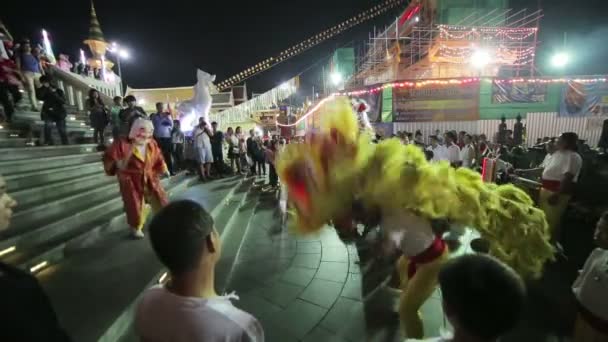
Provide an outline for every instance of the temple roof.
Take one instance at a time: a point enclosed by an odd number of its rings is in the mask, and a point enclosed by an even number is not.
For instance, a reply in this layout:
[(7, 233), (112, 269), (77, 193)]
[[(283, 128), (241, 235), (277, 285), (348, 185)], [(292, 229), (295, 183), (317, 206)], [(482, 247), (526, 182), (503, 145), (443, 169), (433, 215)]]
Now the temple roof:
[(91, 14), (90, 22), (89, 35), (87, 39), (88, 40), (100, 41), (105, 42), (105, 39), (99, 22), (97, 17), (96, 12), (94, 5), (94, 4), (91, 0), (91, 9), (90, 16)]

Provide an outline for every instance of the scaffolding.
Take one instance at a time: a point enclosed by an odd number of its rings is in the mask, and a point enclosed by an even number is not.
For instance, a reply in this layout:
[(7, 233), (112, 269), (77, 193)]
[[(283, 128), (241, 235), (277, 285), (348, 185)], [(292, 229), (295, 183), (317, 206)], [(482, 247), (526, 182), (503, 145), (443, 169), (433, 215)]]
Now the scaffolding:
[(408, 79), (469, 77), (516, 76), (534, 76), (539, 23), (542, 16), (541, 10), (530, 12), (526, 10), (498, 9), (487, 11), (473, 11), (454, 25), (438, 24), (433, 22), (434, 16), (425, 15), (424, 9), (420, 9), (410, 18), (398, 18), (382, 31), (374, 30), (358, 53), (356, 64), (356, 72), (349, 82), (348, 87), (352, 87)]

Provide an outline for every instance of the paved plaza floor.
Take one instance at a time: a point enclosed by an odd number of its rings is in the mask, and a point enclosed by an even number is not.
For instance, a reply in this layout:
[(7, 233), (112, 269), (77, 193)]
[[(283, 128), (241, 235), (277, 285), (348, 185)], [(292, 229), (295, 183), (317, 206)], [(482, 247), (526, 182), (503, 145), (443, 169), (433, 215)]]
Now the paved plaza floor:
[[(261, 180), (257, 182), (238, 204), (238, 212), (224, 224), (227, 228), (221, 231), (223, 244), (222, 255), (216, 270), (218, 292), (227, 293), (235, 292), (240, 298), (235, 305), (253, 314), (263, 324), (267, 342), (311, 341), (318, 342), (350, 342), (403, 341), (404, 337), (400, 331), (398, 315), (395, 310), (399, 293), (386, 287), (394, 268), (392, 262), (377, 261), (373, 243), (346, 244), (339, 239), (332, 227), (325, 227), (318, 235), (300, 236), (292, 233), (283, 225), (276, 194), (264, 191)], [(549, 265), (542, 280), (528, 282), (529, 300), (524, 317), (517, 328), (500, 342), (554, 342), (567, 340), (556, 336), (568, 334), (573, 310), (569, 302), (570, 286), (577, 269), (587, 256), (582, 254), (574, 260), (560, 260)], [(441, 309), (441, 295), (438, 289), (425, 303), (421, 311), (427, 337), (435, 336), (450, 329)], [(467, 229), (459, 238), (460, 246), (451, 253), (452, 257), (472, 252), (469, 243), (477, 234)], [(122, 341), (137, 341), (133, 332)], [(587, 245), (580, 245), (572, 250), (588, 249)], [(577, 241), (568, 237), (568, 241)]]
[[(350, 341), (354, 342), (403, 341), (404, 337), (400, 331), (398, 315), (394, 309), (399, 295), (385, 286), (390, 278), (393, 268), (391, 264), (379, 265), (372, 260), (373, 253), (366, 244), (344, 244), (331, 227), (326, 227), (316, 236), (297, 236), (282, 226), (274, 195), (261, 193), (229, 272), (219, 287), (226, 292), (236, 291), (241, 299), (234, 304), (256, 316), (264, 326), (267, 342), (305, 341)], [(542, 342), (569, 341), (565, 338), (556, 336), (568, 334), (571, 311), (568, 306), (569, 285), (572, 281), (572, 260), (560, 260), (548, 266), (543, 279), (528, 283), (530, 299), (521, 323), (503, 342)], [(441, 310), (441, 295), (438, 289), (423, 306), (421, 311), (427, 338), (451, 330)], [(473, 252), (468, 243), (477, 236), (475, 232), (467, 230), (459, 237), (460, 247), (451, 253), (452, 257)]]
[[(399, 330), (398, 315), (394, 310), (399, 294), (386, 288), (385, 284), (391, 277), (392, 265), (380, 265), (371, 258), (366, 258), (366, 246), (343, 243), (331, 227), (325, 227), (318, 235), (306, 236), (297, 236), (281, 226), (273, 196), (262, 194), (238, 250), (234, 265), (222, 287), (227, 292), (236, 291), (240, 298), (235, 304), (258, 318), (263, 324), (268, 341), (402, 341), (403, 337)], [(438, 289), (421, 309), (427, 336), (436, 336), (448, 327), (441, 309), (441, 297)], [(468, 230), (461, 238), (462, 245), (453, 256), (469, 252), (468, 242), (475, 235)]]

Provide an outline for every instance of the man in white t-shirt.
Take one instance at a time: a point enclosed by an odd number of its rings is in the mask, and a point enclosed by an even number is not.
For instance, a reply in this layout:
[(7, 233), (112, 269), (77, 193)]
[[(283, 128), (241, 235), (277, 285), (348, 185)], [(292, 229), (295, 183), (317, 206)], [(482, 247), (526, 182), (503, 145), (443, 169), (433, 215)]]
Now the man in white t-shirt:
[(439, 139), (437, 136), (430, 136), (430, 146), (426, 149), (433, 152), (433, 156), (432, 160), (433, 162), (444, 161), (448, 161), (447, 153), (447, 149), (442, 145), (440, 144)]
[(456, 143), (457, 139), (455, 132), (450, 131), (445, 134), (445, 141), (446, 141), (445, 145), (447, 149), (447, 159), (454, 167), (458, 167), (462, 165), (460, 154), (460, 149)]
[(169, 270), (170, 280), (167, 284), (155, 286), (146, 291), (137, 309), (135, 320), (136, 331), (141, 341), (172, 342), (264, 342), (264, 333), (261, 325), (253, 316), (233, 306), (230, 300), (232, 296), (218, 296), (215, 291), (214, 280), (215, 266), (220, 257), (221, 251), (220, 239), (211, 217), (198, 203), (191, 201), (179, 201), (170, 204), (158, 213), (150, 225), (150, 237), (153, 249), (160, 260)]
[(213, 156), (210, 138), (212, 134), (207, 124), (201, 116), (198, 126), (193, 131), (192, 135), (194, 142), (196, 157), (200, 170), (199, 176), (203, 182), (212, 177), (211, 176), (210, 171), (213, 160)]
[(445, 264), (439, 274), (439, 284), (442, 294), (444, 313), (454, 330), (453, 336), (439, 337), (423, 340), (409, 339), (405, 342), (423, 341), (428, 342), (496, 342), (502, 336), (514, 328), (520, 319), (525, 300), (525, 288), (521, 279), (512, 269), (491, 257), (479, 254), (471, 254), (452, 259)]

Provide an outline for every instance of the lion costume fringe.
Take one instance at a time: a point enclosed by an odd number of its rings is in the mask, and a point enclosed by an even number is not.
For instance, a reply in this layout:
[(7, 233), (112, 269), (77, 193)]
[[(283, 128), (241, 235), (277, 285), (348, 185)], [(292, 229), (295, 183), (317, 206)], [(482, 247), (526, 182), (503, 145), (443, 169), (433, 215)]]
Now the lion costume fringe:
[(484, 183), (480, 175), (468, 169), (454, 169), (447, 163), (429, 163), (420, 149), (413, 145), (405, 146), (396, 138), (372, 145), (370, 135), (358, 125), (357, 116), (346, 97), (338, 97), (323, 108), (321, 133), (309, 135), (307, 143), (291, 145), (281, 154), (277, 163), (278, 174), (287, 186), (289, 199), (293, 206), (293, 226), (296, 231), (302, 233), (316, 232), (330, 221), (339, 233), (345, 228), (353, 232), (351, 224), (356, 216), (360, 220), (369, 213), (380, 218), (379, 224), (384, 233), (390, 235), (402, 233), (398, 239), (411, 245), (401, 250), (402, 255), (396, 265), (401, 281), (401, 289), (399, 311), (402, 327), (408, 338), (423, 338), (424, 330), (419, 310), (435, 289), (439, 271), (448, 256), (448, 249), (442, 238), (431, 229), (430, 220), (437, 219), (447, 221), (455, 225), (475, 228), (489, 245), (489, 253), (509, 265), (526, 279), (540, 277), (545, 262), (553, 258), (554, 251), (549, 242), (549, 229), (543, 212), (533, 206), (533, 202), (525, 192), (511, 185), (500, 186)]
[(290, 201), (294, 208), (292, 221), (295, 230), (301, 233), (311, 233), (319, 230), (328, 222), (350, 211), (355, 197), (365, 205), (381, 207), (383, 211), (411, 210), (428, 219), (444, 219), (456, 224), (474, 228), (489, 244), (489, 253), (513, 268), (524, 278), (538, 278), (542, 273), (543, 264), (554, 257), (554, 250), (550, 243), (548, 226), (543, 212), (535, 207), (529, 196), (524, 191), (510, 185), (485, 184), (478, 173), (464, 168), (454, 169), (447, 163), (428, 163), (421, 149), (412, 145), (405, 146), (395, 139), (386, 140), (377, 145), (372, 144), (367, 134), (360, 134), (356, 117), (347, 98), (339, 97), (327, 104), (323, 114), (321, 132), (311, 135), (306, 143), (289, 145), (277, 161), (277, 170), (288, 189)]

